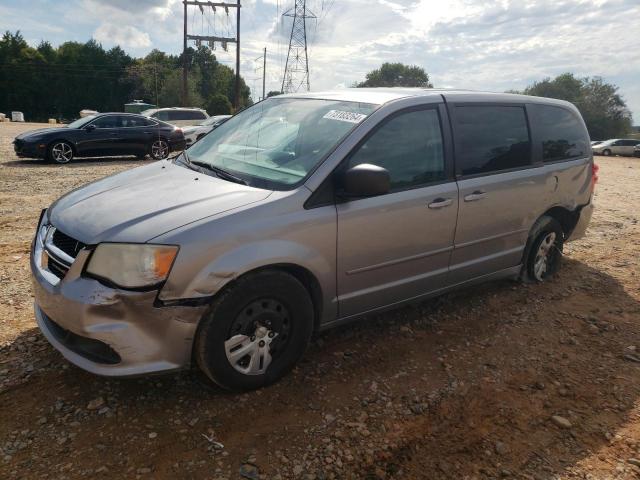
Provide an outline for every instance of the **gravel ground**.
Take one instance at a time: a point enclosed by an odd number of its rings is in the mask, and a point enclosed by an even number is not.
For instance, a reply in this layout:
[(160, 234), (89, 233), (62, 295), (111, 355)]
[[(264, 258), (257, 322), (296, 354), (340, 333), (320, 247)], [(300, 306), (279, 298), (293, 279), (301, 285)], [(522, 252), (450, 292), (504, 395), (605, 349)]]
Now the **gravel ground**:
[(116, 380), (97, 377), (69, 365), (44, 339), (34, 324), (28, 262), (29, 246), (39, 211), (60, 195), (87, 182), (144, 163), (130, 159), (78, 160), (66, 167), (15, 158), (10, 141), (19, 132), (37, 126), (2, 123), (0, 135), (0, 478), (7, 478), (237, 478), (372, 479), (409, 478), (628, 479), (640, 477), (640, 301), (639, 263), (640, 245), (640, 158), (597, 158), (601, 167), (596, 199), (597, 209), (587, 238), (567, 246), (564, 267), (554, 280), (544, 285), (522, 285), (511, 282), (491, 283), (371, 318), (316, 337), (301, 364), (280, 383), (260, 391), (239, 395), (226, 393), (208, 385), (196, 371), (141, 379)]

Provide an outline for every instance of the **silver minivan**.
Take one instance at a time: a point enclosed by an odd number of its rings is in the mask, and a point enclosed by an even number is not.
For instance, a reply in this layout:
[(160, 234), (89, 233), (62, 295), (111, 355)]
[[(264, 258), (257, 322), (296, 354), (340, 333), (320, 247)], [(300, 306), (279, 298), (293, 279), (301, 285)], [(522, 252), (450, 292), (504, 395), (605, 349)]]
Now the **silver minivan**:
[(640, 140), (634, 139), (611, 139), (597, 144), (592, 147), (593, 153), (599, 155), (609, 156), (613, 155), (628, 156), (634, 156), (634, 148), (640, 144)]
[(301, 358), (313, 333), (378, 311), (482, 281), (510, 278), (539, 282), (549, 279), (559, 268), (564, 243), (583, 236), (592, 213), (592, 195), (597, 176), (587, 131), (578, 110), (568, 102), (527, 96), (427, 89), (349, 89), (332, 92), (285, 95), (270, 98), (239, 113), (177, 157), (113, 175), (66, 194), (42, 213), (30, 257), (34, 282), (36, 319), (44, 335), (69, 361), (90, 372), (110, 376), (138, 375), (184, 368), (195, 362), (208, 377), (225, 388), (244, 390), (264, 386), (283, 376)]

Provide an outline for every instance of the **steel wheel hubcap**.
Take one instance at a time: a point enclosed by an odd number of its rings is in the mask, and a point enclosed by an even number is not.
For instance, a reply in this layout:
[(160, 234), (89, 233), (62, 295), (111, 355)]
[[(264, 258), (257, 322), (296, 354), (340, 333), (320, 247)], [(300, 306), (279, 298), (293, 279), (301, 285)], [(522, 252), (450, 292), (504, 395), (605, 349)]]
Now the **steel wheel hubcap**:
[(556, 233), (550, 232), (543, 239), (538, 249), (534, 263), (534, 275), (537, 280), (542, 281), (549, 268), (552, 254), (555, 247)]
[(55, 161), (59, 163), (64, 163), (68, 162), (72, 159), (73, 153), (71, 148), (68, 144), (64, 143), (58, 143), (53, 146), (52, 151), (52, 155)]
[(152, 144), (152, 156), (159, 159), (164, 158), (167, 156), (168, 152), (168, 145), (163, 141), (157, 141)]
[(257, 375), (264, 374), (274, 358), (281, 353), (288, 342), (290, 331), (289, 313), (283, 304), (273, 299), (262, 299), (253, 302), (246, 306), (237, 316), (231, 326), (228, 339), (224, 342), (224, 346), (227, 359), (235, 370), (246, 375)]

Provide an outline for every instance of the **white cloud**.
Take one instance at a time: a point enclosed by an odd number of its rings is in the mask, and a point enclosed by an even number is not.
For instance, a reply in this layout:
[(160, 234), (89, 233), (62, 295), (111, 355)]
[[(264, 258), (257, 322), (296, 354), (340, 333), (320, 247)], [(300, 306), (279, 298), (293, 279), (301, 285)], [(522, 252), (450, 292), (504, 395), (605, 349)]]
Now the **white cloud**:
[(103, 23), (94, 31), (94, 38), (100, 42), (106, 43), (112, 45), (118, 45), (125, 47), (136, 49), (150, 47), (152, 43), (148, 33), (143, 32), (132, 26), (124, 25), (118, 25), (111, 23)]

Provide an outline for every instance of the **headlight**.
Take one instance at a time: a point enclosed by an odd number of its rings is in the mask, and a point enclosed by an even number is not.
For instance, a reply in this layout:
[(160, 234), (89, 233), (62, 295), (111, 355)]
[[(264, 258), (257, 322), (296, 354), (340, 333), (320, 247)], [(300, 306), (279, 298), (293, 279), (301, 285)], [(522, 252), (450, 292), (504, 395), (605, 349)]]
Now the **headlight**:
[(90, 259), (86, 271), (89, 275), (106, 280), (124, 288), (141, 288), (153, 286), (165, 280), (169, 273), (178, 251), (178, 246), (137, 244), (102, 243), (97, 246)]

